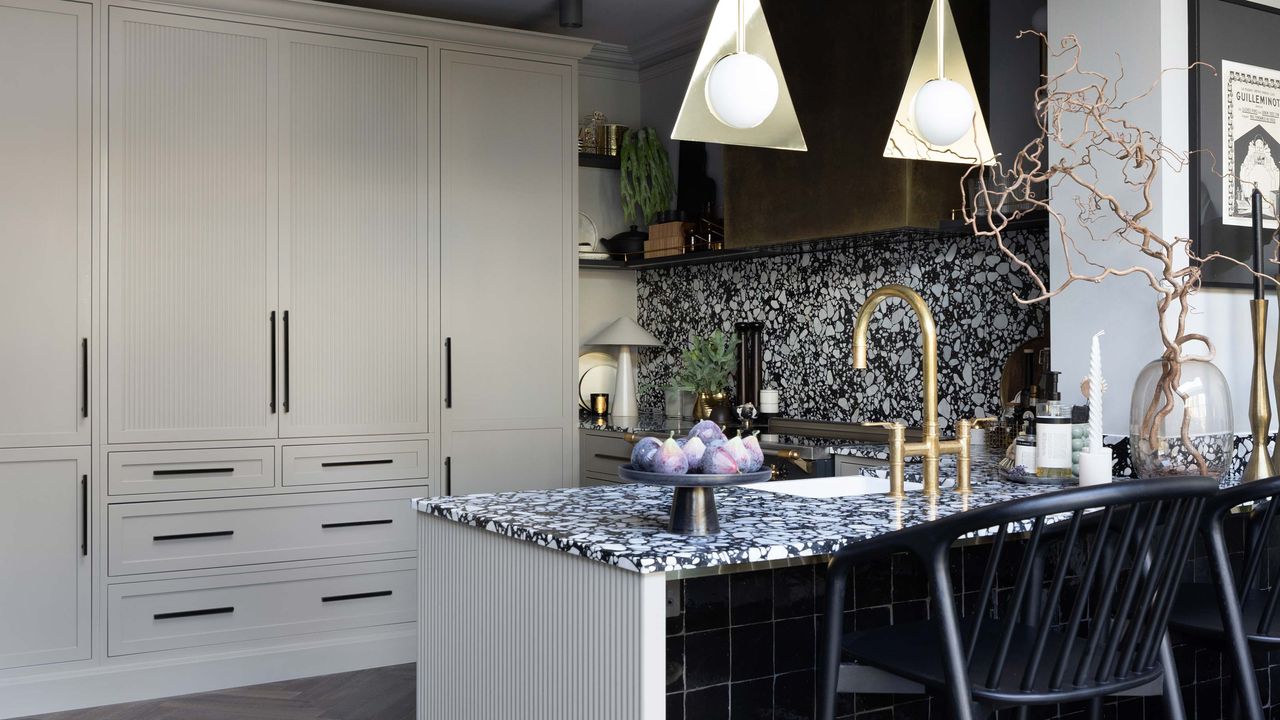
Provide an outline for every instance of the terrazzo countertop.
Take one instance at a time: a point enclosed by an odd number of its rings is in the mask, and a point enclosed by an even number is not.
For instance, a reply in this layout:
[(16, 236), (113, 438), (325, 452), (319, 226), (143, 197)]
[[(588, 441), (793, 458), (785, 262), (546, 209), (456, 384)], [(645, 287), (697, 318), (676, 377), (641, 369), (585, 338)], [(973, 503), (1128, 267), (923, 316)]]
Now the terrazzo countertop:
[[(828, 555), (847, 545), (906, 527), (993, 503), (1055, 491), (1059, 486), (1011, 483), (997, 478), (990, 460), (973, 464), (973, 492), (966, 497), (946, 488), (940, 497), (930, 500), (917, 491), (896, 502), (880, 494), (821, 499), (812, 499), (733, 486), (716, 490), (721, 533), (703, 538), (666, 533), (671, 489), (636, 484), (417, 499), (413, 501), (418, 511), (640, 573), (673, 572)], [(943, 467), (943, 478), (954, 477), (954, 465)], [(867, 475), (886, 471), (873, 467)]]
[(875, 443), (848, 443), (850, 444), (835, 445), (828, 449), (832, 455), (839, 455), (857, 457), (866, 459), (889, 460), (888, 445)]

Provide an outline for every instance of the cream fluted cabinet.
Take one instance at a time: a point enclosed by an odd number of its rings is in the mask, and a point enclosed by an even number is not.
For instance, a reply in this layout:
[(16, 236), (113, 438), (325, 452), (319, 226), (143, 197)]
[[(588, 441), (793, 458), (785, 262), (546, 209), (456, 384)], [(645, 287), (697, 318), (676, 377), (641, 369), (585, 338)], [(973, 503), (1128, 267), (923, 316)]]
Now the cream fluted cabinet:
[(0, 541), (0, 570), (18, 579), (0, 590), (0, 718), (412, 661), (416, 657), (418, 610), (411, 496), (570, 484), (576, 458), (572, 385), (575, 352), (576, 68), (591, 42), (295, 0), (196, 0), (179, 4), (125, 0), (0, 0), (0, 64), (5, 107), (0, 114), (0, 303), (23, 311), (0, 313)]

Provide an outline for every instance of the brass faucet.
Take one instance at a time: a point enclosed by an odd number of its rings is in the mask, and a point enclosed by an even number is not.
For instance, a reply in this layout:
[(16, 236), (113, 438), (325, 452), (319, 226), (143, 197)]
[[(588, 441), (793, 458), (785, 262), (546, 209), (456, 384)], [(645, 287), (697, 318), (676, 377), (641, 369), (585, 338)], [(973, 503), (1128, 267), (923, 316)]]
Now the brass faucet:
[(922, 372), (923, 380), (923, 436), (921, 442), (905, 442), (905, 426), (900, 423), (865, 423), (889, 428), (890, 476), (889, 497), (905, 497), (903, 473), (905, 457), (922, 457), (923, 491), (926, 496), (939, 496), (939, 457), (944, 454), (954, 454), (957, 458), (957, 492), (970, 492), (970, 430), (979, 423), (988, 422), (989, 418), (957, 421), (956, 438), (942, 441), (938, 431), (937, 388), (937, 348), (936, 325), (930, 310), (922, 297), (912, 289), (898, 283), (881, 287), (870, 295), (858, 314), (853, 337), (853, 367), (864, 370), (867, 365), (867, 337), (871, 315), (881, 302), (892, 297), (907, 302), (918, 317), (923, 348)]

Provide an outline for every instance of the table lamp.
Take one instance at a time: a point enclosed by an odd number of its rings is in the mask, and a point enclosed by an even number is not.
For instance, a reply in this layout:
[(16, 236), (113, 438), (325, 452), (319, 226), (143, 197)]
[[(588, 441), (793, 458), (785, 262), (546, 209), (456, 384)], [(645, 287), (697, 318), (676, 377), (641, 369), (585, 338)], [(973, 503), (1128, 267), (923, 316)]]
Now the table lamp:
[(638, 416), (636, 371), (632, 348), (646, 346), (658, 346), (662, 344), (631, 318), (624, 316), (619, 318), (591, 337), (585, 344), (599, 346), (617, 346), (617, 367), (615, 392), (610, 404), (612, 416)]

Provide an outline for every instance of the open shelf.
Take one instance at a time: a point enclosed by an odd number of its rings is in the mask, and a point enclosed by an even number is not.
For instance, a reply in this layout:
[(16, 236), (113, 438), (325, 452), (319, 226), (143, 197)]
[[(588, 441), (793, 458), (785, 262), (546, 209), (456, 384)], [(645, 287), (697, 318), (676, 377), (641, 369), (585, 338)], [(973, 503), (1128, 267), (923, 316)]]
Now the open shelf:
[(585, 153), (579, 153), (578, 158), (578, 164), (582, 167), (588, 167), (610, 169), (620, 169), (620, 157)]
[(625, 270), (632, 269), (625, 262), (618, 260), (588, 259), (580, 258), (578, 264), (580, 268)]

